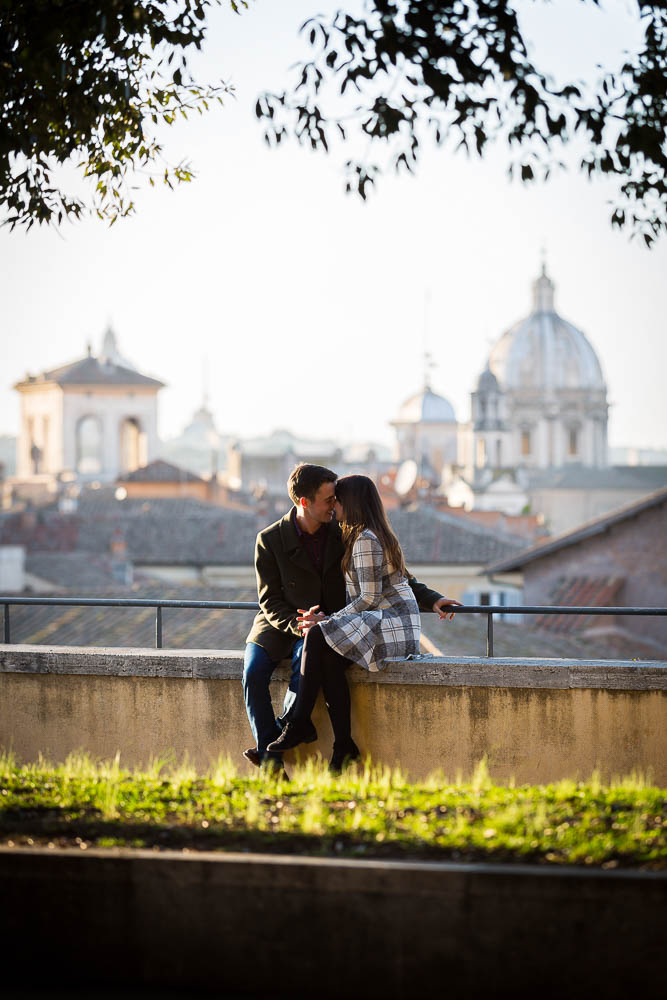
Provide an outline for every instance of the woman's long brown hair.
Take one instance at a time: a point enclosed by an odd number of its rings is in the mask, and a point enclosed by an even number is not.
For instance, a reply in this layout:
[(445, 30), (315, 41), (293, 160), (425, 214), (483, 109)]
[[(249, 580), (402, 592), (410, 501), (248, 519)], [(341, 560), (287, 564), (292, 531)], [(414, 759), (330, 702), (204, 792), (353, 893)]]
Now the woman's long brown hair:
[(336, 497), (343, 507), (342, 535), (345, 548), (341, 564), (342, 572), (346, 573), (350, 565), (353, 546), (362, 531), (367, 528), (375, 534), (382, 547), (386, 559), (392, 568), (403, 576), (407, 576), (404, 558), (399, 541), (389, 525), (380, 496), (375, 485), (371, 479), (362, 475), (349, 475), (336, 480)]

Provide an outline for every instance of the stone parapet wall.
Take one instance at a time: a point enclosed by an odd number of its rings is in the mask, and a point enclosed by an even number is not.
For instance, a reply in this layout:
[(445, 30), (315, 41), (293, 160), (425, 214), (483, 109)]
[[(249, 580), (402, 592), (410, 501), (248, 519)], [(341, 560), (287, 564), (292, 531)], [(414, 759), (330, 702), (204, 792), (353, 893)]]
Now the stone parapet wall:
[[(498, 781), (547, 782), (566, 777), (587, 777), (597, 768), (605, 779), (639, 770), (667, 784), (667, 745), (665, 721), (667, 662), (524, 660), (435, 657), (390, 662), (383, 673), (371, 675), (356, 667), (350, 669), (353, 733), (361, 749), (376, 762), (399, 766), (414, 780), (439, 769), (450, 777), (469, 774), (485, 755), (493, 777)], [(97, 757), (111, 757), (119, 750), (124, 765), (146, 765), (150, 759), (173, 751), (179, 760), (186, 752), (199, 768), (228, 753), (245, 769), (241, 751), (252, 743), (241, 692), (242, 655), (239, 651), (114, 649), (0, 645), (0, 745), (31, 761), (41, 751), (60, 761), (72, 750), (84, 750)], [(330, 754), (332, 738), (324, 704), (320, 700), (313, 715), (321, 740), (286, 757), (288, 765), (297, 755)], [(272, 691), (276, 708), (281, 704), (289, 674), (285, 667), (277, 668)]]

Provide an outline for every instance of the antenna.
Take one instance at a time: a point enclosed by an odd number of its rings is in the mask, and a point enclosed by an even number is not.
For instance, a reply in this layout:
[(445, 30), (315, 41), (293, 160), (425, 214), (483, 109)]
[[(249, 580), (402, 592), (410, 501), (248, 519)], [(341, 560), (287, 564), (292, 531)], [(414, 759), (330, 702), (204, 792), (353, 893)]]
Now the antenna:
[(430, 373), (434, 367), (432, 356), (429, 350), (429, 330), (430, 320), (431, 288), (425, 288), (424, 293), (424, 313), (423, 336), (423, 378), (424, 388), (430, 388)]
[(202, 388), (203, 396), (202, 409), (208, 409), (208, 361), (205, 355), (202, 361)]

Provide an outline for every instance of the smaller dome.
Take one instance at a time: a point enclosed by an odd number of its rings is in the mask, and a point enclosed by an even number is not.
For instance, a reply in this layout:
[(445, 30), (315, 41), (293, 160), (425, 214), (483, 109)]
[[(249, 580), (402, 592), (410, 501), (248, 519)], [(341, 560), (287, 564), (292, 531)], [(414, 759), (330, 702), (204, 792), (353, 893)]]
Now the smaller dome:
[(204, 405), (195, 412), (191, 421), (183, 430), (183, 437), (187, 439), (191, 446), (197, 446), (209, 448), (214, 446), (218, 446), (220, 442), (220, 437), (215, 426), (213, 415), (207, 407)]
[(444, 423), (456, 421), (454, 409), (447, 399), (433, 392), (427, 385), (422, 391), (411, 397), (401, 406), (396, 423)]
[(188, 426), (188, 428), (194, 427), (199, 428), (203, 428), (207, 430), (215, 428), (213, 415), (207, 407), (203, 406), (194, 413), (192, 421)]

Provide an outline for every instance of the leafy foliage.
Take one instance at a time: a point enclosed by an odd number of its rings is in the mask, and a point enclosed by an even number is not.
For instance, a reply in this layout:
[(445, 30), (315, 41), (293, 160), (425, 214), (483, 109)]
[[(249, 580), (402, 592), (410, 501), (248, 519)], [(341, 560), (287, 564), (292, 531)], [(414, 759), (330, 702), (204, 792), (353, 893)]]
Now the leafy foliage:
[(586, 782), (563, 781), (545, 786), (494, 785), (483, 761), (469, 780), (449, 782), (440, 774), (422, 783), (410, 784), (399, 771), (367, 764), (332, 777), (325, 766), (311, 759), (294, 771), (291, 782), (257, 773), (239, 777), (229, 760), (221, 760), (204, 776), (186, 762), (173, 768), (163, 759), (142, 772), (121, 770), (118, 758), (110, 763), (95, 763), (85, 756), (73, 755), (60, 767), (43, 760), (21, 766), (9, 755), (0, 756), (0, 842), (11, 845), (40, 843), (52, 846), (152, 846), (189, 849), (251, 850), (356, 857), (428, 858), (593, 865), (608, 868), (637, 865), (658, 870), (667, 864), (666, 790), (650, 786), (636, 776), (604, 786), (596, 777)]
[[(608, 175), (618, 180), (618, 193), (611, 218), (612, 224), (642, 235), (649, 247), (667, 224), (667, 3), (636, 0), (645, 28), (644, 49), (617, 72), (603, 75), (593, 93), (579, 83), (557, 88), (530, 58), (511, 0), (366, 0), (365, 15), (357, 18), (340, 9), (331, 20), (318, 15), (302, 26), (315, 57), (298, 65), (297, 81), (291, 90), (261, 96), (256, 109), (270, 146), (290, 135), (315, 149), (328, 150), (333, 138), (365, 137), (369, 147), (390, 146), (390, 162), (397, 171), (415, 172), (424, 136), (430, 133), (437, 144), (451, 141), (471, 155), (482, 156), (490, 142), (503, 138), (511, 153), (510, 171), (525, 182), (548, 178), (554, 167), (564, 166), (555, 155), (577, 136), (586, 142), (578, 167), (590, 177)], [(365, 199), (380, 170), (376, 163), (349, 160), (347, 186)], [(356, 94), (357, 103), (350, 108), (347, 94)], [(327, 96), (329, 112), (322, 109)], [(600, 0), (581, 0), (598, 5)]]
[[(188, 72), (186, 50), (190, 47), (201, 48), (205, 33), (205, 15), (212, 0), (99, 0), (95, 3), (59, 0), (0, 0), (0, 202), (7, 211), (6, 221), (10, 226), (60, 222), (67, 216), (78, 218), (90, 209), (111, 222), (134, 211), (129, 180), (136, 170), (148, 171), (150, 185), (155, 183), (153, 173), (169, 186), (192, 179), (192, 168), (186, 161), (172, 166), (163, 162), (161, 146), (152, 135), (155, 125), (173, 122), (190, 111), (205, 112), (211, 102), (219, 102), (231, 91), (227, 85), (207, 86), (196, 83)], [(75, 161), (94, 188), (89, 202), (63, 192), (53, 176), (58, 166)], [(246, 0), (231, 1), (235, 12), (248, 5)]]

